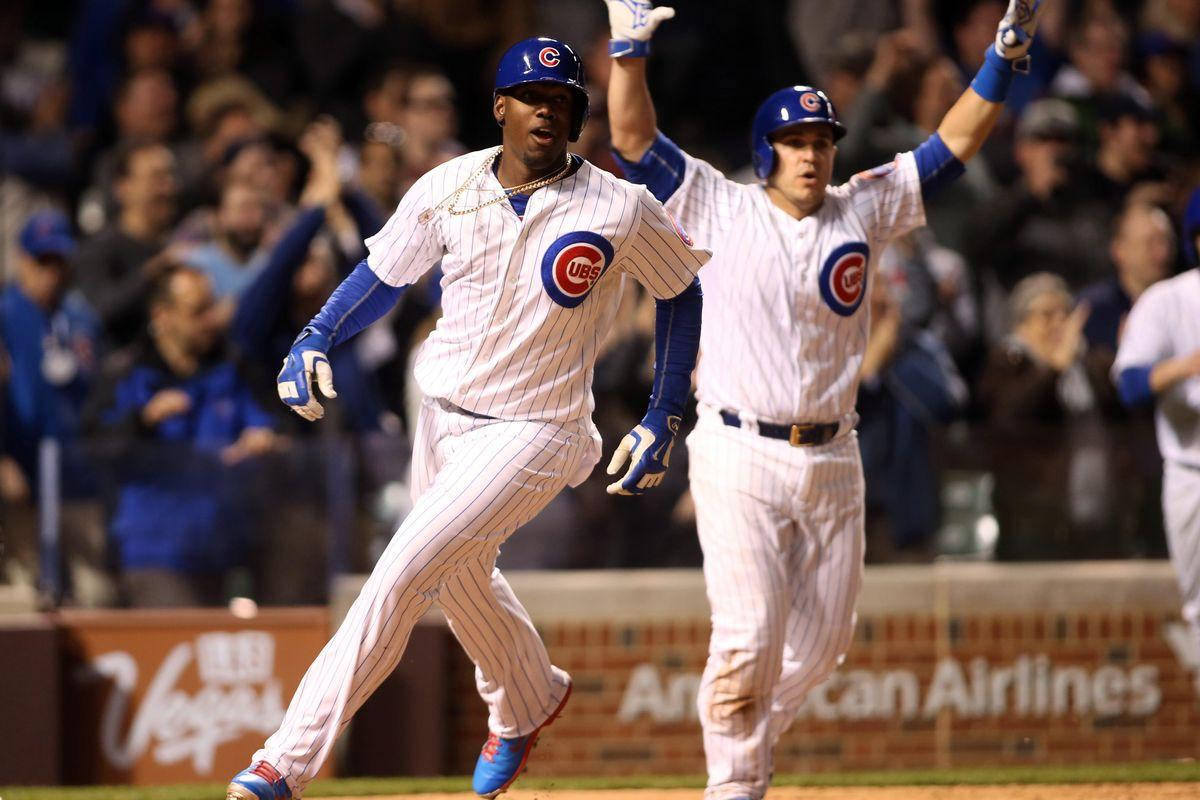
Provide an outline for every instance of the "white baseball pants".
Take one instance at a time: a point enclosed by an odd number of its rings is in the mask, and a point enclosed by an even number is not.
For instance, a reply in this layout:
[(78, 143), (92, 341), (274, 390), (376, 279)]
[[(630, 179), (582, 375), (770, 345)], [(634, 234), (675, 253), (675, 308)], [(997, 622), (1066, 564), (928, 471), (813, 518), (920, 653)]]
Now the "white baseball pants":
[(704, 561), (706, 588), (712, 611), (712, 636), (698, 697), (708, 774), (706, 800), (764, 797), (771, 777), (773, 745), (791, 724), (806, 694), (836, 669), (851, 641), (863, 567), (864, 533), (864, 484), (857, 439), (852, 433), (818, 447), (793, 447), (786, 441), (765, 438), (753, 431), (724, 425), (715, 411), (701, 406), (700, 421), (688, 440), (690, 479)]
[(400, 661), (413, 626), (436, 600), (456, 636), (476, 666), (477, 687), (489, 710), (489, 730), (503, 737), (525, 736), (545, 721), (562, 700), (570, 678), (552, 664), (530, 618), (495, 565), (500, 545), (520, 526), (537, 514), (564, 486), (582, 481), (599, 456), (599, 442), (587, 420), (562, 424), (479, 419), (427, 398), (420, 409), (412, 469), (414, 507), (386, 548), (342, 624), (306, 672), (278, 730), (252, 758), (273, 764), (299, 796), (329, 755), (334, 742), (359, 707)]
[(1165, 530), (1170, 556), (1182, 597), (1182, 616), (1194, 636), (1200, 641), (1200, 469), (1165, 460), (1164, 467), (1162, 496)]

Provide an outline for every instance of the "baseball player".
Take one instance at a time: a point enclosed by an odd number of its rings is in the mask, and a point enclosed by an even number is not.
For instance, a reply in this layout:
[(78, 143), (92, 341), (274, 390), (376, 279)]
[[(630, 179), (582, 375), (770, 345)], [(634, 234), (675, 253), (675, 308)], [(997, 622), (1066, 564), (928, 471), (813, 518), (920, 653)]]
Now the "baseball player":
[(1200, 258), (1196, 257), (1200, 241), (1200, 188), (1190, 198), (1181, 227), (1190, 270), (1152, 285), (1137, 299), (1125, 322), (1112, 372), (1121, 400), (1130, 407), (1156, 403), (1155, 418), (1157, 442), (1164, 461), (1162, 496), (1164, 524), (1168, 547), (1182, 595), (1182, 615), (1196, 640), (1200, 642)]
[(676, 227), (652, 195), (566, 152), (587, 121), (588, 99), (581, 61), (569, 44), (538, 37), (517, 43), (502, 56), (496, 74), (493, 114), (502, 131), (502, 146), (460, 156), (428, 172), (408, 191), (383, 229), (365, 242), (369, 253), (294, 342), (278, 378), (279, 397), (307, 420), (318, 420), (324, 413), (313, 384), (327, 397), (336, 396), (327, 353), (393, 307), (401, 289), (441, 261), (443, 316), (420, 350), (414, 375), (425, 396), (418, 420), (412, 467), (414, 507), (395, 534), (338, 630), (306, 672), (279, 728), (228, 786), (227, 800), (276, 800), (300, 796), (353, 714), (401, 658), (412, 626), (435, 601), (475, 665), (478, 691), (489, 708), (489, 732), (474, 773), (474, 790), (489, 799), (506, 790), (523, 766), (540, 729), (559, 715), (571, 691), (570, 676), (552, 664), (532, 622), (495, 565), (500, 545), (565, 487), (583, 482), (598, 458), (601, 441), (591, 419), (593, 362), (616, 313), (625, 276), (638, 280), (658, 301), (655, 377), (648, 413), (615, 450), (609, 473), (629, 465), (608, 491), (636, 495), (663, 480), (698, 348), (701, 300), (696, 274), (709, 256)]
[(805, 695), (837, 666), (851, 641), (863, 562), (864, 490), (853, 407), (868, 333), (868, 313), (863, 301), (877, 256), (890, 240), (924, 224), (924, 198), (961, 173), (993, 128), (1015, 70), (1023, 67), (1042, 4), (1012, 1), (975, 80), (924, 144), (835, 188), (828, 187), (842, 125), (825, 93), (808, 86), (789, 86), (771, 95), (759, 108), (752, 123), (751, 150), (759, 185), (736, 184), (659, 133), (645, 73), (653, 29), (675, 12), (638, 0), (606, 0), (612, 32), (610, 54), (615, 58), (607, 97), (613, 145), (630, 180), (644, 183), (696, 239), (715, 253), (701, 275), (706, 297), (697, 385), (700, 421), (688, 440), (690, 469), (713, 631), (698, 699), (707, 763), (709, 800), (761, 798), (768, 788), (774, 744), (789, 725)]

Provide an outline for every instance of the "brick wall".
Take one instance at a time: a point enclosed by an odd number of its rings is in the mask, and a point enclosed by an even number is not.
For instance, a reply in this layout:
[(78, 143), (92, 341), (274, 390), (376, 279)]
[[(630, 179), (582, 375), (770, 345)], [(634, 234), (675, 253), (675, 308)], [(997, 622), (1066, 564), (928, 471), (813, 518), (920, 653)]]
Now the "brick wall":
[[(1039, 568), (980, 565), (867, 571), (855, 637), (844, 663), (826, 685), (814, 691), (776, 752), (777, 771), (802, 771), (1037, 763), (1108, 762), (1200, 756), (1200, 710), (1194, 685), (1200, 650), (1180, 626), (1173, 578), (1167, 565), (1131, 563), (1122, 565), (1076, 565)], [(530, 768), (539, 776), (703, 772), (703, 756), (694, 698), (709, 635), (702, 580), (694, 573), (514, 575), (509, 579), (539, 626), (554, 662), (572, 673), (576, 688), (562, 718), (549, 729)], [(469, 773), (486, 733), (484, 707), (475, 693), (472, 667), (458, 648), (451, 647), (446, 772)]]

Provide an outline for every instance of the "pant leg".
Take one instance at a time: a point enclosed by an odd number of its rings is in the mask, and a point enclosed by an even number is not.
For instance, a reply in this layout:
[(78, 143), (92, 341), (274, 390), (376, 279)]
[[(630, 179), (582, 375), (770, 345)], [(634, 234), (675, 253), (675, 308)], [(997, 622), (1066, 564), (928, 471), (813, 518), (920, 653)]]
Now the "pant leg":
[(789, 501), (778, 471), (786, 466), (770, 456), (770, 442), (749, 439), (755, 434), (731, 429), (716, 429), (702, 422), (688, 440), (691, 488), (696, 509), (697, 527), (703, 552), (706, 588), (712, 612), (712, 633), (708, 657), (697, 697), (708, 773), (706, 800), (721, 800), (734, 797), (762, 797), (766, 791), (770, 772), (769, 712), (780, 672), (784, 634), (790, 598), (787, 554), (796, 540), (796, 527), (783, 511)]
[(475, 665), (476, 686), (489, 711), (488, 730), (506, 739), (527, 735), (545, 722), (561, 702), (567, 691), (570, 680), (566, 672), (552, 665), (545, 647), (531, 619), (494, 563), (494, 553), (470, 564), (446, 581), (439, 596), (439, 603), (449, 620), (451, 629)]
[[(358, 708), (399, 662), (412, 628), (438, 596), (444, 582), (468, 565), (493, 555), (504, 537), (538, 511), (564, 483), (589, 444), (573, 428), (537, 422), (483, 421), (448, 412), (434, 412), (436, 418), (417, 451), (424, 454), (431, 437), (438, 454), (435, 477), (422, 492), (381, 557), (338, 630), (306, 672), (280, 726), (253, 759), (268, 761), (285, 776), (298, 794), (319, 771), (338, 736)], [(559, 480), (533, 481), (536, 475), (559, 476)]]
[(1182, 602), (1181, 614), (1196, 640), (1200, 642), (1200, 470), (1166, 461), (1164, 466), (1162, 498), (1166, 536), (1171, 560), (1179, 585)]
[(801, 533), (788, 570), (793, 579), (781, 675), (772, 707), (771, 740), (772, 746), (792, 723), (808, 692), (827, 678), (841, 662), (852, 641), (856, 619), (855, 608), (862, 584), (864, 543), (864, 485), (858, 446), (853, 435), (808, 452), (809, 458), (803, 479), (797, 487), (797, 518)]

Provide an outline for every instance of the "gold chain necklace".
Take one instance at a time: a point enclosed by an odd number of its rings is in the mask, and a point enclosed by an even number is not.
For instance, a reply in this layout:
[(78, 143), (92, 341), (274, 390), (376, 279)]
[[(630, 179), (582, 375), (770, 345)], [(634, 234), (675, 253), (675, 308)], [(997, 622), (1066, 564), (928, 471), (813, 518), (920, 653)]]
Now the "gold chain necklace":
[(436, 212), (448, 204), (447, 210), (451, 215), (458, 216), (467, 215), (508, 199), (513, 195), (526, 193), (549, 185), (563, 178), (571, 168), (572, 162), (570, 155), (566, 155), (564, 166), (554, 174), (515, 187), (503, 189), (499, 196), (467, 209), (458, 209), (454, 206), (461, 194), (487, 170), (493, 165), (503, 152), (503, 146), (499, 146), (495, 152), (450, 195), (445, 198), (432, 209), (427, 209), (418, 216), (418, 221), (422, 224), (427, 224)]

